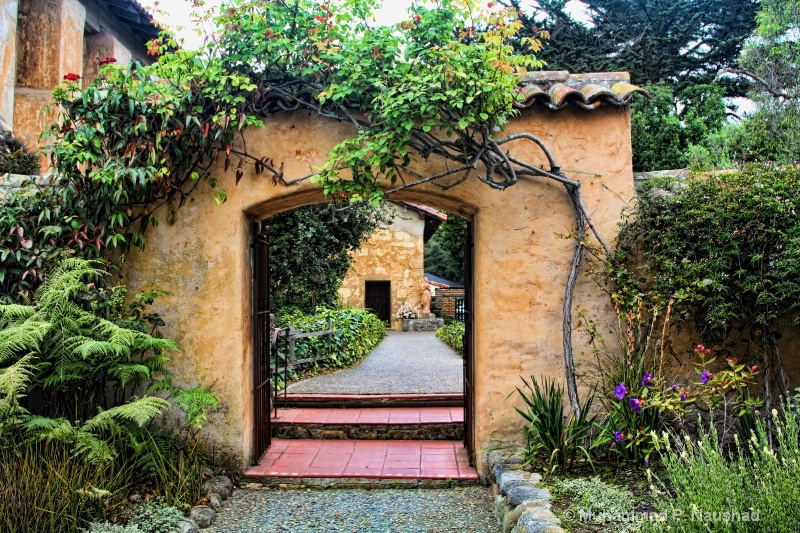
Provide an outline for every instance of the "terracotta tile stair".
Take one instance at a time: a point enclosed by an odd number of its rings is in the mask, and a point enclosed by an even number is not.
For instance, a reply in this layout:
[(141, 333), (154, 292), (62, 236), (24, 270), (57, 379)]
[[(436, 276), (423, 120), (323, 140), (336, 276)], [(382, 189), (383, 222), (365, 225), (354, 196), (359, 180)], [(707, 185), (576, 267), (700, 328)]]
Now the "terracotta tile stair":
[(470, 465), (463, 442), (463, 409), (458, 407), (363, 407), (356, 402), (353, 408), (299, 408), (279, 409), (277, 417), (272, 420), (274, 437), (270, 448), (258, 464), (245, 473), (248, 480), (264, 484), (312, 484), (322, 481), (322, 486), (348, 486), (353, 483), (363, 486), (367, 484), (388, 485), (406, 482), (403, 486), (430, 486), (437, 483), (478, 483), (477, 471)]
[(356, 407), (348, 409), (324, 408), (317, 409), (299, 408), (279, 409), (277, 417), (272, 419), (273, 435), (278, 438), (299, 439), (333, 439), (344, 440), (349, 439), (362, 440), (366, 439), (411, 440), (464, 440), (463, 408), (453, 407), (403, 407), (381, 408), (368, 407), (362, 408)]

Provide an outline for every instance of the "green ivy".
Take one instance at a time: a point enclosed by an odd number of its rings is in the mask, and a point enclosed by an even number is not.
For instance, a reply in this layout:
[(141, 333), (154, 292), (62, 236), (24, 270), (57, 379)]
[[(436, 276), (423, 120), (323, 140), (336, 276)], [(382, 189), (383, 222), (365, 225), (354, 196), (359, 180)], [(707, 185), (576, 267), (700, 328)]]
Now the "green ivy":
[[(296, 340), (295, 348), (295, 358), (300, 359), (328, 355), (328, 342), (330, 342), (332, 356), (317, 363), (311, 363), (294, 371), (293, 376), (299, 371), (320, 367), (327, 368), (341, 368), (353, 366), (361, 361), (374, 350), (386, 334), (386, 324), (367, 310), (352, 308), (340, 308), (336, 309), (319, 307), (314, 314), (308, 314), (296, 309), (286, 309), (277, 315), (275, 324), (279, 327), (288, 327), (305, 332), (322, 331), (327, 330), (330, 321), (334, 330), (339, 330), (330, 336), (322, 336)], [(279, 343), (279, 349), (283, 352), (285, 348), (283, 343)], [(276, 383), (277, 387), (282, 388), (284, 383)]]

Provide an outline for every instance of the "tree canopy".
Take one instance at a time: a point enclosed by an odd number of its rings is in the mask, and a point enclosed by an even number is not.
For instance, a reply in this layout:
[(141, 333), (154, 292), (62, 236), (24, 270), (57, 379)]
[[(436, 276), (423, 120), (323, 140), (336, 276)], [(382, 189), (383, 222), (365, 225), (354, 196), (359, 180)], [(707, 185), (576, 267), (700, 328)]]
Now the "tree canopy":
[[(524, 36), (548, 29), (551, 37), (540, 54), (550, 70), (564, 69), (580, 72), (629, 71), (635, 83), (642, 84), (668, 83), (680, 90), (690, 85), (712, 83), (719, 71), (735, 66), (743, 43), (754, 27), (758, 2), (754, 0), (584, 0), (589, 18), (589, 24), (578, 21), (566, 10), (567, 0), (535, 0), (530, 8), (520, 0), (500, 0), (505, 4), (513, 7), (522, 13)], [(742, 94), (742, 88), (731, 85), (727, 92), (731, 94)]]
[(270, 229), (270, 290), (273, 309), (277, 310), (283, 307), (296, 307), (306, 312), (313, 312), (317, 305), (336, 306), (338, 297), (337, 292), (352, 263), (351, 252), (358, 248), (381, 223), (391, 223), (391, 215), (383, 205), (361, 204), (347, 210), (339, 210), (331, 203), (307, 206), (275, 215), (265, 220)]

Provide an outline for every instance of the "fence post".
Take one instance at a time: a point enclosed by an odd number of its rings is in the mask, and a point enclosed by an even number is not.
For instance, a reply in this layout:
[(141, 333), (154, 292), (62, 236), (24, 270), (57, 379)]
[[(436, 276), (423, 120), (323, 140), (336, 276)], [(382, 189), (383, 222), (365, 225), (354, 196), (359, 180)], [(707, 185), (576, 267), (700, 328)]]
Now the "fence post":
[(333, 332), (332, 323), (332, 319), (329, 318), (328, 323), (328, 330), (329, 332), (327, 336), (328, 338), (328, 357), (330, 358), (332, 355), (332, 338)]

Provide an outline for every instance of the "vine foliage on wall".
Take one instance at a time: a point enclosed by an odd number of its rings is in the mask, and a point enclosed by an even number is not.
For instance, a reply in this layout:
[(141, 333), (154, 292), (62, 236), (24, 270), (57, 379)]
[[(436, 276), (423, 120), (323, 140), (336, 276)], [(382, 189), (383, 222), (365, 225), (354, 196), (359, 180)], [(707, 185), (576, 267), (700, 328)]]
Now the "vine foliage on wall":
[[(492, 189), (503, 190), (523, 179), (550, 179), (563, 185), (574, 209), (577, 239), (564, 302), (564, 350), (569, 396), (574, 411), (579, 410), (571, 341), (572, 296), (587, 237), (591, 232), (608, 252), (582, 201), (580, 182), (566, 177), (541, 139), (527, 133), (505, 135), (501, 129), (517, 112), (520, 77), (526, 70), (543, 66), (535, 56), (546, 33), (520, 38), (521, 23), (516, 10), (470, 0), (414, 1), (404, 22), (392, 27), (374, 24), (372, 0), (340, 0), (330, 3), (307, 0), (230, 0), (211, 21), (217, 29), (200, 51), (181, 50), (167, 35), (150, 43), (150, 51), (159, 58), (153, 65), (122, 65), (104, 57), (97, 79), (82, 89), (76, 75), (66, 75), (63, 86), (53, 91), (60, 118), (42, 135), (50, 153), (53, 181), (45, 186), (28, 188), (11, 195), (0, 209), (1, 289), (6, 300), (28, 297), (43, 278), (49, 259), (68, 251), (87, 257), (115, 257), (128, 246), (145, 247), (144, 231), (160, 221), (159, 213), (172, 223), (181, 205), (199, 188), (211, 189), (218, 204), (226, 198), (214, 174), (218, 161), (224, 170), (235, 172), (237, 184), (249, 168), (262, 178), (289, 185), (306, 180), (317, 182), (336, 202), (380, 201), (387, 194), (425, 183), (447, 190), (474, 178)], [(307, 109), (325, 118), (352, 123), (354, 135), (332, 148), (323, 166), (307, 176), (285, 177), (281, 163), (249, 151), (239, 135), (244, 127), (264, 127), (259, 117), (279, 109)], [(544, 168), (518, 157), (511, 148), (513, 142), (537, 145), (547, 163)], [(443, 160), (445, 171), (423, 176), (410, 165), (417, 158)]]

